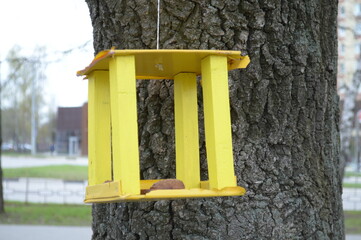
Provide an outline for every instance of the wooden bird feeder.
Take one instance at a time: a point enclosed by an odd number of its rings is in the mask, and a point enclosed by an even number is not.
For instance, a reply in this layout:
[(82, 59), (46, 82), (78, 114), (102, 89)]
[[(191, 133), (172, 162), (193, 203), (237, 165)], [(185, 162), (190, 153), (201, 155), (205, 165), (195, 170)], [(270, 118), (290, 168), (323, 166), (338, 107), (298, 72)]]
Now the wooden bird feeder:
[[(78, 72), (78, 76), (86, 76), (89, 82), (88, 89), (89, 98), (88, 102), (89, 182), (86, 191), (85, 203), (131, 201), (222, 196), (239, 196), (245, 194), (245, 189), (237, 186), (233, 160), (228, 81), (228, 71), (233, 69), (246, 68), (250, 61), (248, 56), (242, 56), (240, 51), (198, 50), (118, 50), (111, 49), (99, 53), (88, 67)], [(140, 180), (140, 173), (138, 139), (136, 86), (136, 79), (174, 79), (174, 84), (176, 163), (176, 178), (184, 183), (184, 189), (165, 189), (149, 191), (152, 185), (161, 180)], [(200, 181), (197, 94), (197, 75), (202, 75), (202, 81), (206, 145), (209, 181)]]

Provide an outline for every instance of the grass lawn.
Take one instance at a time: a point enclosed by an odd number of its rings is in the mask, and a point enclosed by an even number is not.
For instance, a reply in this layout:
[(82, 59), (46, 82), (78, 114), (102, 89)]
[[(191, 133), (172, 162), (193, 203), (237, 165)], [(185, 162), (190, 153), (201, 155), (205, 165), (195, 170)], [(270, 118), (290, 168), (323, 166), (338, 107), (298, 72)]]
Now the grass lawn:
[[(359, 181), (355, 183), (343, 183), (343, 187), (346, 188), (361, 188), (361, 182)], [(345, 176), (346, 178), (349, 177), (361, 177), (361, 173), (355, 172), (345, 172)]]
[(37, 167), (15, 168), (11, 168), (3, 169), (4, 178), (18, 178), (22, 177), (45, 178), (54, 178), (68, 180), (87, 180), (87, 166), (60, 165), (55, 166), (45, 166)]
[(73, 226), (90, 226), (92, 221), (91, 212), (91, 205), (71, 205), (49, 204), (38, 204), (30, 203), (28, 204), (16, 202), (5, 202), (5, 209), (6, 213), (0, 216), (0, 224), (19, 224), (42, 225), (50, 225)]
[(361, 177), (361, 173), (355, 172), (345, 172), (345, 177)]
[(345, 220), (345, 232), (348, 234), (361, 234), (361, 211), (346, 211), (344, 212)]
[(361, 188), (361, 183), (343, 183), (343, 187), (346, 188)]

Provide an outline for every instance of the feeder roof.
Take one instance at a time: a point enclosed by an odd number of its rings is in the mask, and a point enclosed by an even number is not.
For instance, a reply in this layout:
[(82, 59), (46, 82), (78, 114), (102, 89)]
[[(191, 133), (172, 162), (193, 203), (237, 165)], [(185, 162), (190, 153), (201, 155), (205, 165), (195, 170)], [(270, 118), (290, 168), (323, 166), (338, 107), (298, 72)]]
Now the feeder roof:
[(172, 49), (150, 50), (120, 50), (110, 49), (98, 53), (91, 63), (84, 69), (77, 72), (77, 76), (86, 76), (93, 71), (100, 70), (109, 70), (109, 62), (112, 57), (131, 55), (135, 56), (136, 73), (137, 79), (173, 79), (176, 74), (183, 72), (194, 73), (200, 76), (201, 72), (201, 60), (210, 55), (226, 56), (228, 59), (228, 70), (242, 68), (246, 68), (250, 61), (249, 56), (242, 56), (240, 51), (216, 50), (176, 50)]

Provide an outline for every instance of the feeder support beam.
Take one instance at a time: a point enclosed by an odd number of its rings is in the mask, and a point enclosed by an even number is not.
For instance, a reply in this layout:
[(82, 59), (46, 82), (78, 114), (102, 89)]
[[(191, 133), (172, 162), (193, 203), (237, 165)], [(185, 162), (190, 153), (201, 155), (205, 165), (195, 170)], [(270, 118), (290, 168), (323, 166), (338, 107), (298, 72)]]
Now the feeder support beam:
[(136, 92), (136, 84), (135, 59), (133, 55), (127, 55), (123, 56), (115, 56), (109, 61), (110, 81), (111, 111), (112, 139), (113, 179), (115, 181), (120, 181), (122, 194), (140, 194), (140, 180), (138, 138), (137, 115)]
[(228, 80), (227, 57), (223, 56), (210, 55), (202, 60), (201, 66), (202, 74), (203, 97), (206, 145), (207, 157), (209, 176), (209, 189), (221, 189), (225, 187), (231, 187), (236, 186), (236, 179), (234, 173), (231, 130), (230, 111), (229, 99)]
[(198, 120), (197, 95), (197, 81), (196, 74), (192, 73), (179, 73), (174, 78), (174, 93), (175, 115), (175, 132), (176, 154), (176, 178), (182, 181), (187, 189), (196, 188), (200, 188), (200, 172), (199, 153)]
[(110, 138), (111, 134), (110, 118), (109, 77), (108, 71), (94, 71), (89, 75), (88, 88), (88, 142), (89, 148), (88, 159), (89, 163), (88, 170), (89, 185), (94, 185), (104, 183), (102, 182), (111, 180), (111, 168), (108, 168), (111, 164)]

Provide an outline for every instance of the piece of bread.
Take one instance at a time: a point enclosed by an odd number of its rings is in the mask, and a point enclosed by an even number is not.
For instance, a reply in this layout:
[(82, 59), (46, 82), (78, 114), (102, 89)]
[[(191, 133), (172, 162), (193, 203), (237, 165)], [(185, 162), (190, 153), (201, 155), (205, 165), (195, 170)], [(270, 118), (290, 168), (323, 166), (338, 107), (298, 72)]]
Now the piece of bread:
[(164, 179), (166, 180), (161, 180), (153, 184), (149, 190), (143, 190), (142, 189), (141, 194), (145, 194), (151, 191), (156, 190), (163, 190), (180, 189), (185, 189), (184, 183), (182, 181), (175, 179)]
[(164, 179), (166, 180), (161, 180), (155, 183), (151, 186), (150, 190), (167, 189), (185, 189), (184, 183), (182, 181), (175, 179)]

